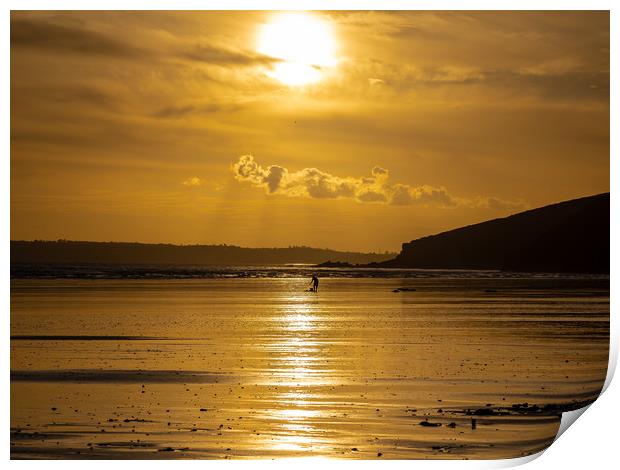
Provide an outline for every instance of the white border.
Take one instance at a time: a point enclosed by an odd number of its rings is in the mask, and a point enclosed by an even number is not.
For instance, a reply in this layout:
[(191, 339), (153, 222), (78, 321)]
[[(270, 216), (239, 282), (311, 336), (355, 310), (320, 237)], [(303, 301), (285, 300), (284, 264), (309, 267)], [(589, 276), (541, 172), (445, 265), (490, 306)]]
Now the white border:
[[(9, 378), (10, 362), (9, 354), (10, 304), (9, 244), (10, 196), (10, 89), (9, 85), (10, 55), (9, 26), (11, 10), (47, 9), (88, 10), (106, 9), (129, 10), (279, 10), (303, 9), (326, 10), (347, 9), (410, 10), (611, 10), (611, 142), (610, 172), (612, 193), (611, 202), (611, 214), (618, 214), (618, 204), (614, 196), (620, 174), (618, 166), (617, 129), (618, 94), (616, 88), (619, 64), (613, 53), (618, 51), (617, 8), (611, 0), (498, 0), (494, 1), (474, 0), (285, 0), (180, 0), (172, 1), (122, 0), (57, 0), (8, 0), (3, 3), (4, 11), (1, 26), (3, 40), (2, 55), (2, 130), (1, 139), (4, 157), (0, 168), (1, 188), (3, 199), (1, 207), (3, 223), (0, 227), (3, 239), (0, 249), (2, 272), (3, 337), (5, 344), (3, 360), (4, 381), (2, 389), (4, 424), (2, 430), (5, 460), (9, 460), (10, 446)], [(568, 469), (609, 468), (611, 462), (616, 461), (615, 451), (620, 414), (618, 404), (620, 400), (620, 387), (611, 378), (617, 362), (618, 347), (617, 310), (615, 299), (619, 287), (615, 272), (618, 265), (618, 251), (612, 242), (611, 249), (612, 274), (611, 279), (612, 305), (610, 363), (605, 393), (579, 418), (580, 424), (571, 428), (546, 451), (529, 458), (498, 461), (339, 461), (321, 460), (320, 464), (330, 467), (335, 465), (356, 468), (379, 465), (386, 465), (402, 468), (413, 465), (424, 468), (496, 468), (519, 465), (531, 461), (528, 468), (547, 468), (551, 465)], [(280, 467), (288, 469), (293, 462), (285, 460), (273, 461), (209, 461), (207, 465), (224, 466)], [(205, 461), (148, 461), (149, 466), (205, 465)], [(55, 461), (45, 463), (57, 468), (84, 466), (84, 461)], [(611, 217), (611, 240), (619, 240), (620, 233), (617, 219)], [(294, 466), (309, 467), (318, 464), (313, 460), (294, 461)], [(36, 465), (34, 461), (10, 461), (11, 465), (17, 467)], [(88, 464), (103, 467), (110, 463), (98, 461)], [(114, 465), (129, 466), (130, 462), (124, 461)]]
[(485, 0), (175, 0), (152, 0), (90, 0), (86, 2), (82, 0), (8, 0), (3, 3), (10, 9), (19, 10), (39, 9), (58, 10), (222, 10), (419, 10), (612, 10), (613, 0), (499, 0), (495, 1)]

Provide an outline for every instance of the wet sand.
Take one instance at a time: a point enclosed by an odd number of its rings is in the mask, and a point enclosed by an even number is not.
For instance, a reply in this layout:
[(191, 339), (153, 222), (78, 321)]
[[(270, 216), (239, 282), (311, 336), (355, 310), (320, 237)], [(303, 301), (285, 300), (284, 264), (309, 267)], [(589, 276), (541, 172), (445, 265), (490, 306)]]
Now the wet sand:
[(556, 435), (561, 410), (579, 408), (597, 397), (606, 376), (609, 330), (609, 281), (605, 279), (338, 279), (322, 279), (319, 293), (307, 292), (308, 279), (128, 280), (11, 280), (11, 458), (251, 458), (318, 457), (381, 459), (437, 458), (511, 458), (545, 449)]

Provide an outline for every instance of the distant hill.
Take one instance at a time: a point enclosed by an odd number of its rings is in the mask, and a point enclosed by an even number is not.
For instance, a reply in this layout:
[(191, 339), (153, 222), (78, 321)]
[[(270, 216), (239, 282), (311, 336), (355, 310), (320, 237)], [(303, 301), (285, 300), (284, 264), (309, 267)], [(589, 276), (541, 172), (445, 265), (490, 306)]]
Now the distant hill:
[(335, 259), (357, 264), (363, 264), (383, 261), (394, 257), (395, 253), (377, 254), (373, 253), (342, 252), (333, 250), (304, 247), (274, 248), (247, 248), (224, 245), (186, 245), (74, 241), (60, 240), (56, 241), (11, 241), (11, 263), (51, 264), (58, 263), (83, 264), (90, 263), (125, 264), (199, 265), (277, 265), (301, 263), (316, 264)]
[(395, 259), (372, 265), (379, 267), (443, 269), (495, 269), (511, 271), (609, 273), (610, 267), (610, 193), (571, 200), (497, 219), (421, 238), (402, 245), (402, 251)]

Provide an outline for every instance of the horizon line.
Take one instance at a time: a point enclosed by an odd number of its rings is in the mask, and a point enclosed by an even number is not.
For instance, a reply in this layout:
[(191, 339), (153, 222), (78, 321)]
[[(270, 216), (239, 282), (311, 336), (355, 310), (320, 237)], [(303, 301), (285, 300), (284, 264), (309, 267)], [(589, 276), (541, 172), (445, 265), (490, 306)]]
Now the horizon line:
[(226, 247), (244, 249), (289, 249), (302, 248), (306, 249), (330, 251), (342, 253), (363, 254), (397, 254), (400, 252), (387, 250), (381, 251), (354, 251), (323, 247), (314, 247), (305, 245), (273, 246), (257, 246), (253, 247), (222, 243), (196, 243), (180, 244), (168, 242), (151, 242), (129, 241), (110, 241), (78, 240), (64, 239), (60, 238), (58, 239), (36, 239), (28, 240), (10, 239), (10, 243), (17, 242), (34, 243), (38, 242), (43, 243), (90, 243), (115, 244), (161, 245), (179, 247)]

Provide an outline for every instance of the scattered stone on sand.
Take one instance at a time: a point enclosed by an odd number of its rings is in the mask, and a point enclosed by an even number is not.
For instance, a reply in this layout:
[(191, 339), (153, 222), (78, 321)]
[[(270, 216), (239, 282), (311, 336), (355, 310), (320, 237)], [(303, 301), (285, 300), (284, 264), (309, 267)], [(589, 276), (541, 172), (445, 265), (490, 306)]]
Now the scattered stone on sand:
[(422, 421), (418, 424), (421, 426), (430, 427), (437, 427), (441, 426), (441, 423), (436, 423), (425, 420), (426, 421)]

